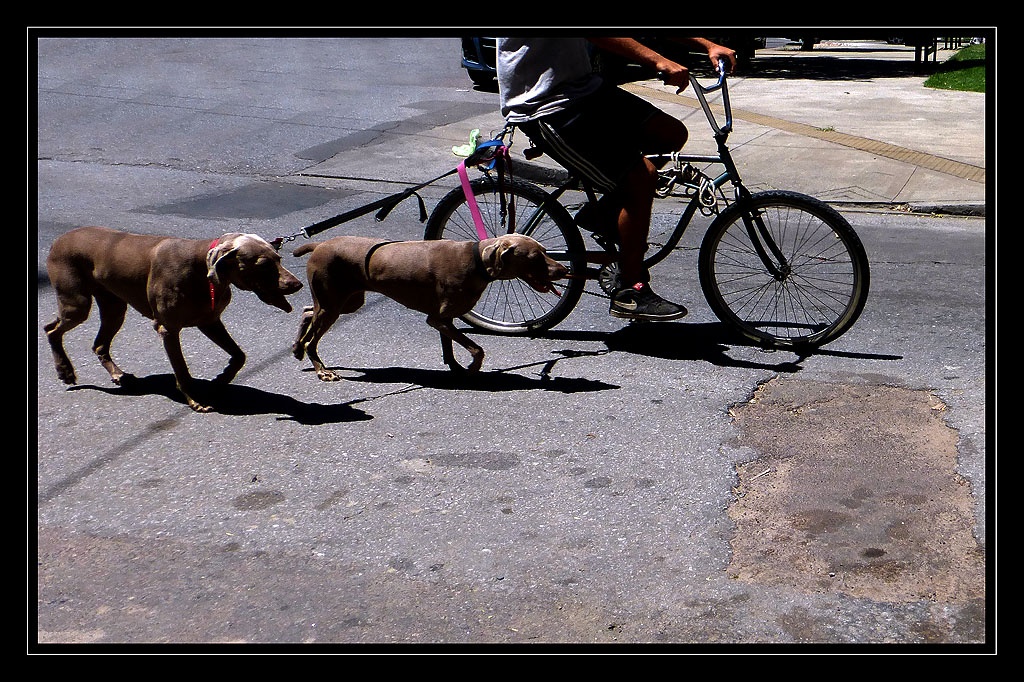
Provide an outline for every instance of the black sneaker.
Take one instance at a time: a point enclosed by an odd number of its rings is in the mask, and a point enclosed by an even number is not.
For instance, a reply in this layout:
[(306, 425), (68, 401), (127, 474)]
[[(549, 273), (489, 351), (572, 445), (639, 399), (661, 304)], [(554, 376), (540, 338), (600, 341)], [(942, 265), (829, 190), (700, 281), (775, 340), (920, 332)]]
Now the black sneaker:
[(685, 307), (667, 301), (655, 294), (647, 283), (639, 283), (631, 287), (621, 289), (612, 296), (610, 307), (610, 314), (614, 317), (633, 320), (663, 321), (677, 319), (686, 315), (688, 311)]

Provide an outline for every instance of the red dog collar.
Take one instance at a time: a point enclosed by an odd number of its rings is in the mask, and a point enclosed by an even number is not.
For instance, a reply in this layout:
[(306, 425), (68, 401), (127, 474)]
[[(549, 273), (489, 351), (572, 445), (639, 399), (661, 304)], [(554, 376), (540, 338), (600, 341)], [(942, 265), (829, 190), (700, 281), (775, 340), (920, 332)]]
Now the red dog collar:
[[(215, 310), (215, 289), (214, 284), (212, 280), (209, 280), (209, 285), (211, 304), (211, 310)], [(215, 238), (211, 243), (209, 249), (211, 251), (217, 246), (219, 242), (219, 238)]]

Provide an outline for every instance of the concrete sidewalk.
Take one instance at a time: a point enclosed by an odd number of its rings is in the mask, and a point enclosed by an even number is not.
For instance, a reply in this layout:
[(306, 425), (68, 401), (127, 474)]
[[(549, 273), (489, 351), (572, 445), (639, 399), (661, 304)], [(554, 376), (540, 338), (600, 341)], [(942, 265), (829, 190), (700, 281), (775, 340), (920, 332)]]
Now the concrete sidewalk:
[[(915, 68), (914, 48), (869, 40), (846, 43), (823, 42), (807, 53), (794, 46), (759, 50), (753, 64), (729, 77), (729, 92), (734, 122), (729, 144), (745, 184), (752, 190), (776, 188), (804, 192), (840, 207), (863, 207), (984, 216), (986, 195), (986, 94), (924, 88), (927, 73)], [(314, 177), (375, 177), (385, 167), (394, 182), (416, 184), (453, 168), (459, 158), (437, 151), (465, 143), (470, 128), (479, 128), (485, 137), (501, 130), (504, 124), (497, 110), (496, 93), (493, 111), (430, 130), (428, 144), (363, 149), (359, 155), (340, 154), (302, 173)], [(716, 151), (711, 129), (691, 89), (679, 95), (656, 80), (622, 84), (685, 121), (691, 132), (686, 152), (712, 155)], [(511, 156), (528, 177), (540, 181), (562, 172), (547, 156), (528, 163), (521, 156), (528, 143), (522, 135), (516, 139)], [(956, 54), (952, 49), (938, 52), (936, 65)], [(711, 102), (717, 102), (721, 93), (713, 93)]]
[[(744, 179), (752, 189), (773, 188), (798, 190), (836, 204), (863, 204), (915, 210), (984, 215), (986, 195), (986, 94), (924, 88), (929, 69), (916, 72), (913, 48), (866, 41), (844, 43), (822, 43), (806, 53), (795, 47), (759, 51), (753, 66), (730, 77), (729, 90), (734, 122), (729, 142)], [(691, 130), (690, 151), (712, 150), (706, 119), (693, 93), (688, 90), (680, 95), (654, 81), (628, 85), (686, 120)], [(940, 49), (936, 62), (940, 64), (956, 52)]]

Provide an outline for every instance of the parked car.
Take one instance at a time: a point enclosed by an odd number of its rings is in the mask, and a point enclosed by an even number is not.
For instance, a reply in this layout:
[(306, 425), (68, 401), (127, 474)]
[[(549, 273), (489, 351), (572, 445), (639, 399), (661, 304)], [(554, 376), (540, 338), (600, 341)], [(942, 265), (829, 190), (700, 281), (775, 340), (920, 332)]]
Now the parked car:
[(480, 86), (490, 85), (496, 79), (496, 39), (492, 37), (462, 37), (461, 42), (461, 64), (466, 70), (473, 83)]

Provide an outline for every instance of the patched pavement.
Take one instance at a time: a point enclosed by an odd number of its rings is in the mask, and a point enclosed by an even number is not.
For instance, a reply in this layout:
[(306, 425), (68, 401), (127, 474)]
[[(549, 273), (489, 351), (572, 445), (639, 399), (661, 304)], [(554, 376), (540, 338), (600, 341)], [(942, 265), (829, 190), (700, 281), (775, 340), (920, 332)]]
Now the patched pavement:
[(729, 514), (736, 524), (729, 575), (746, 583), (786, 587), (816, 593), (840, 593), (881, 602), (912, 602), (926, 600), (940, 604), (975, 604), (983, 610), (985, 594), (985, 549), (974, 539), (971, 486), (956, 470), (958, 434), (943, 421), (944, 403), (929, 392), (896, 387), (835, 384), (776, 378), (762, 385), (750, 402), (735, 407), (731, 413), (740, 432), (739, 445), (753, 448), (759, 456), (737, 467), (738, 480)]

